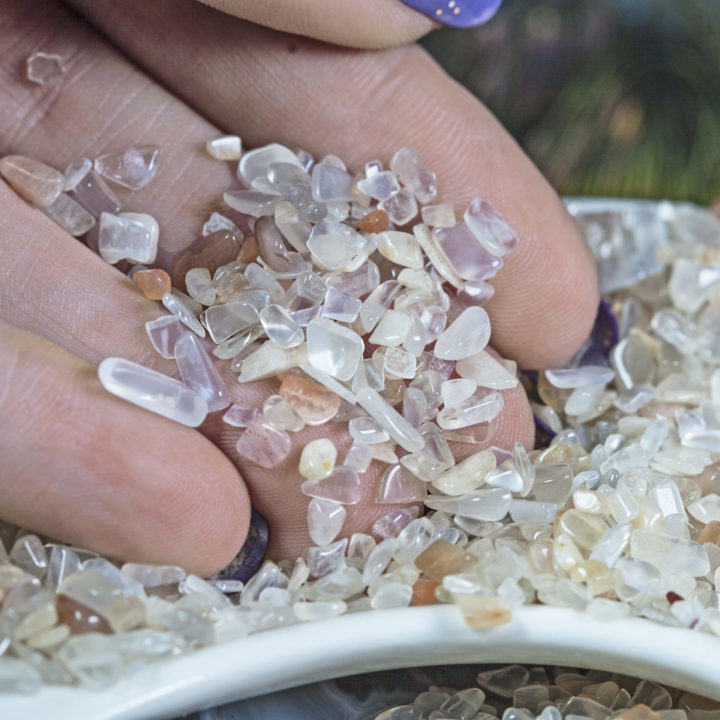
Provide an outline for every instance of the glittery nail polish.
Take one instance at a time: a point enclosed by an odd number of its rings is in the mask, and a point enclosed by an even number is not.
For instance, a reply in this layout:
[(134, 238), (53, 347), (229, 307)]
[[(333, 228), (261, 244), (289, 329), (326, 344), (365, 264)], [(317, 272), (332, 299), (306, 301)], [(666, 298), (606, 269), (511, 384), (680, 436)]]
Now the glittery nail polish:
[(402, 0), (405, 4), (433, 19), (448, 26), (464, 28), (480, 25), (492, 18), (501, 4), (503, 0)]
[(267, 522), (261, 514), (252, 509), (248, 535), (243, 547), (227, 568), (220, 572), (214, 579), (248, 581), (257, 571), (261, 565), (269, 543), (269, 531)]

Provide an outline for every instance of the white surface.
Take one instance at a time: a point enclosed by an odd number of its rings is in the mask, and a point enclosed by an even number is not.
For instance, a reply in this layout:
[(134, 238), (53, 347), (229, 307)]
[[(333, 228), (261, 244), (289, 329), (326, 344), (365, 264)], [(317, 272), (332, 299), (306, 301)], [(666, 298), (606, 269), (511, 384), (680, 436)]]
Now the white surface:
[(330, 620), (282, 628), (252, 636), (153, 665), (103, 691), (93, 692), (76, 688), (49, 687), (36, 696), (3, 696), (0, 700), (0, 717), (16, 720), (110, 720), (171, 717), (205, 707), (338, 676), (385, 669), (438, 664), (523, 662), (557, 664), (615, 671), (668, 684), (720, 700), (720, 637), (669, 627), (640, 619), (600, 622), (575, 611), (543, 606), (523, 607), (516, 611), (512, 623), (483, 633), (469, 629), (455, 606), (435, 606), (359, 613)]

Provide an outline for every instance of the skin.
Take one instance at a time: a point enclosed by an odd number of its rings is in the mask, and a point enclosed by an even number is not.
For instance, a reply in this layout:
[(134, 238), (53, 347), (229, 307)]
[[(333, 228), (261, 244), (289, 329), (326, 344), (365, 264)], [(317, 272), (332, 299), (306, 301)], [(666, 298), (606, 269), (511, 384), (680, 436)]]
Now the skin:
[[(151, 142), (163, 148), (156, 180), (137, 195), (119, 192), (127, 207), (154, 214), (161, 226), (160, 266), (170, 267), (173, 257), (192, 241), (232, 180), (232, 168), (208, 158), (201, 149), (206, 139), (228, 131), (240, 134), (247, 148), (274, 141), (305, 147), (316, 156), (338, 152), (353, 168), (372, 156), (387, 161), (395, 149), (410, 143), (437, 171), (441, 196), (462, 210), (473, 196), (490, 200), (517, 230), (521, 241), (495, 282), (496, 295), (487, 306), (493, 325), (492, 346), (527, 369), (560, 365), (579, 347), (592, 325), (598, 298), (594, 266), (588, 251), (553, 190), (483, 105), (455, 83), (419, 47), (404, 44), (431, 29), (430, 21), (395, 0), (374, 0), (348, 9), (352, 0), (216, 2), (229, 15), (191, 0), (74, 0), (67, 2), (0, 0), (0, 147), (4, 152), (25, 154), (61, 168), (74, 159)], [(331, 436), (342, 458), (351, 440), (337, 423), (293, 434), (294, 447), (287, 461), (271, 472), (242, 461), (233, 448), (238, 435), (214, 414), (195, 432), (116, 399), (102, 390), (94, 368), (106, 356), (121, 356), (170, 374), (175, 368), (151, 350), (142, 324), (160, 314), (158, 304), (145, 299), (125, 276), (65, 233), (0, 182), (0, 428), (3, 480), (0, 486), (0, 516), (29, 529), (127, 560), (172, 563), (207, 576), (230, 562), (245, 538), (251, 502), (271, 523), (271, 557), (294, 557), (306, 544), (306, 497), (300, 493), (296, 467), (302, 447), (316, 437)], [(507, 447), (518, 441), (531, 448), (534, 428), (527, 400), (519, 387), (508, 392), (491, 443)], [(19, 71), (29, 54), (38, 50), (59, 51), (68, 61), (61, 82), (45, 89), (27, 82)], [(375, 504), (373, 497), (382, 466), (365, 474), (365, 499), (350, 510), (343, 533), (363, 530), (394, 506)], [(235, 401), (255, 405), (277, 390), (277, 380), (240, 387), (224, 367)], [(457, 446), (457, 459), (478, 447)]]

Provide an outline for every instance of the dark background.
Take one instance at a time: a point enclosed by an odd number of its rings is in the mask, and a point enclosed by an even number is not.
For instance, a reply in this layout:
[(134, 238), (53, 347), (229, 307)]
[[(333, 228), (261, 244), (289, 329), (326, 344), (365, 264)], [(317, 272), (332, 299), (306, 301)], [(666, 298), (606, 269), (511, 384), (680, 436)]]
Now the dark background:
[(720, 2), (704, 0), (505, 0), (497, 16), (483, 27), (464, 32), (445, 28), (427, 37), (422, 43), (453, 76), (483, 100), (514, 136), (561, 194), (667, 198), (708, 203), (720, 195)]

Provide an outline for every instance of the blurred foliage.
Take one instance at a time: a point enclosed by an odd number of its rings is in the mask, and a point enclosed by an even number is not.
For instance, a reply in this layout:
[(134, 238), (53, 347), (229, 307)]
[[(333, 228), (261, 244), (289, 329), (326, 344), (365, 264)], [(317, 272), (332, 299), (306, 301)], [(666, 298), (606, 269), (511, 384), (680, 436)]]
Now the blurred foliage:
[(423, 42), (450, 74), (484, 100), (562, 194), (649, 197), (709, 201), (720, 195), (720, 4), (709, 0), (507, 0), (490, 24), (472, 31), (440, 30)]

